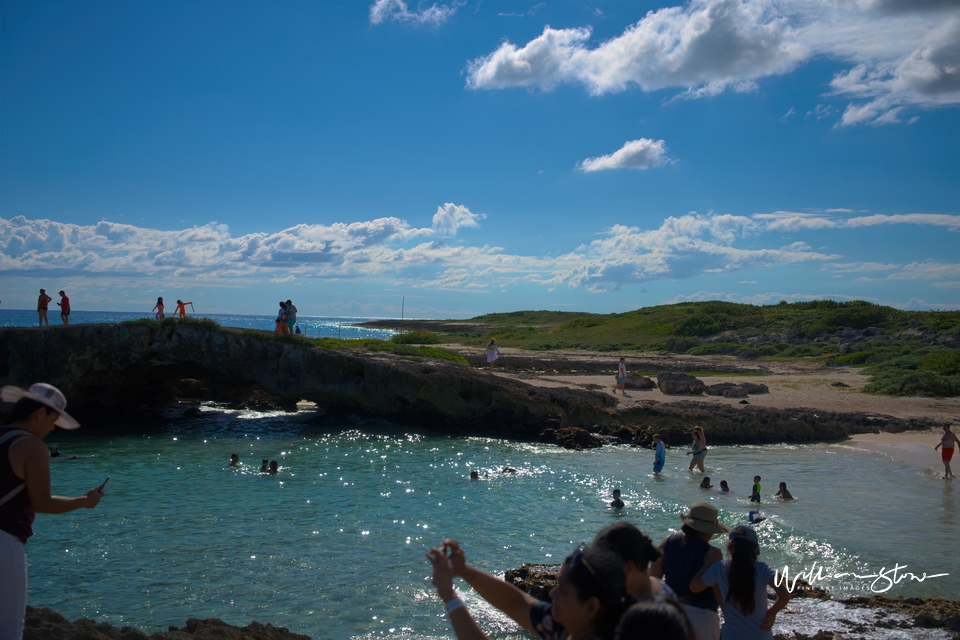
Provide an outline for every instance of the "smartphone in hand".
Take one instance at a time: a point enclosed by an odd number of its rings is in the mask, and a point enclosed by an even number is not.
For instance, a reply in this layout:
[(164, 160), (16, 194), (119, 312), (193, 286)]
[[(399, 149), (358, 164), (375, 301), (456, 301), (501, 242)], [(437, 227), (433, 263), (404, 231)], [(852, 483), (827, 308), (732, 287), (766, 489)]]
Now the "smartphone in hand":
[(98, 493), (104, 493), (104, 488), (107, 483), (110, 479), (110, 476), (107, 476), (107, 477), (103, 483), (97, 488)]

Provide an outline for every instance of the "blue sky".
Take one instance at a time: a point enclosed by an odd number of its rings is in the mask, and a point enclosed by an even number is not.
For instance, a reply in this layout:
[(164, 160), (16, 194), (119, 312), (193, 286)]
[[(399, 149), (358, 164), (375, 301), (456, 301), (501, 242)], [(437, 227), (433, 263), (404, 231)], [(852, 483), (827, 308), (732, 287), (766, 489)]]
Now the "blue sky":
[(191, 299), (202, 312), (272, 313), (278, 299), (293, 298), (302, 314), (396, 316), (404, 295), (407, 316), (454, 317), (530, 308), (614, 312), (675, 301), (715, 299), (762, 303), (815, 298), (863, 299), (910, 309), (960, 309), (960, 8), (955, 0), (793, 0), (705, 0), (693, 2), (322, 2), (1, 2), (0, 9), (0, 289), (3, 308), (32, 308), (38, 288), (69, 291), (75, 309), (150, 310), (157, 297)]

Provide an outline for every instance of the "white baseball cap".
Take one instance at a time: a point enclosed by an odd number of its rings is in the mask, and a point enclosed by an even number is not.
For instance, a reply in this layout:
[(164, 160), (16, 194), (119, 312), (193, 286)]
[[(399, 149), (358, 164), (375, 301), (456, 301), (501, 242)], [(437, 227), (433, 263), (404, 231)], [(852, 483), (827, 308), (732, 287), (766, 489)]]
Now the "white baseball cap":
[(13, 403), (23, 398), (34, 400), (52, 409), (60, 414), (55, 424), (63, 429), (72, 430), (79, 428), (80, 424), (65, 411), (67, 401), (63, 393), (55, 387), (46, 383), (36, 383), (30, 386), (29, 390), (25, 390), (19, 387), (10, 385), (0, 388), (0, 400)]

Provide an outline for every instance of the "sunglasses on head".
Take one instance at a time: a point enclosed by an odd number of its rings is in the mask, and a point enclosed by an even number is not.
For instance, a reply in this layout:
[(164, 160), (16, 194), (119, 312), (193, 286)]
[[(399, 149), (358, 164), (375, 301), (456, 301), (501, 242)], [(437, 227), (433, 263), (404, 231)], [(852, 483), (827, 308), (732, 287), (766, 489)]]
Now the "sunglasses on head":
[(574, 552), (571, 556), (569, 565), (571, 569), (579, 565), (583, 565), (598, 583), (604, 591), (606, 587), (603, 581), (582, 554), (585, 548), (582, 544)]

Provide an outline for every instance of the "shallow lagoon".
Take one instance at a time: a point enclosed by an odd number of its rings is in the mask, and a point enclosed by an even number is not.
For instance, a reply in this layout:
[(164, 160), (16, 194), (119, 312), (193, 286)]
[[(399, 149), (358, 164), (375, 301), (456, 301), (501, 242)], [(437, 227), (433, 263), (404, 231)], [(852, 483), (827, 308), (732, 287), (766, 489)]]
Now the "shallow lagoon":
[[(657, 540), (680, 525), (677, 514), (694, 501), (712, 500), (727, 525), (745, 521), (751, 506), (746, 499), (753, 475), (762, 475), (765, 497), (784, 479), (798, 500), (787, 505), (766, 497), (761, 509), (769, 519), (757, 526), (766, 562), (795, 571), (823, 565), (823, 587), (843, 595), (869, 594), (872, 579), (830, 578), (836, 572), (874, 573), (898, 564), (917, 574), (951, 573), (921, 583), (905, 579), (885, 594), (954, 597), (960, 590), (953, 550), (960, 523), (960, 488), (938, 479), (935, 470), (920, 468), (877, 453), (840, 445), (711, 447), (706, 463), (714, 484), (726, 478), (735, 495), (697, 489), (701, 477), (686, 472), (687, 456), (670, 448), (663, 477), (649, 476), (652, 452), (621, 446), (577, 453), (552, 446), (478, 438), (460, 439), (359, 424), (320, 428), (309, 415), (232, 414), (172, 421), (164, 428), (127, 435), (52, 434), (47, 440), (80, 460), (53, 460), (54, 491), (75, 496), (111, 475), (106, 497), (97, 509), (60, 516), (40, 515), (27, 550), (30, 569), (29, 604), (50, 607), (71, 618), (84, 617), (156, 631), (183, 624), (188, 617), (219, 617), (231, 623), (270, 622), (319, 638), (360, 636), (447, 637), (450, 629), (429, 581), (425, 549), (446, 537), (459, 538), (471, 562), (493, 573), (528, 562), (559, 562), (576, 545), (616, 518), (627, 518)], [(463, 593), (484, 627), (499, 637), (514, 637), (515, 626), (484, 606), (468, 589)], [(627, 507), (620, 513), (605, 506), (614, 487), (621, 487)], [(274, 477), (258, 474), (261, 458), (279, 459), (282, 470)], [(240, 452), (244, 465), (238, 472), (225, 467), (231, 453)], [(498, 473), (506, 464), (519, 470), (514, 475)], [(487, 478), (470, 482), (472, 468)]]

